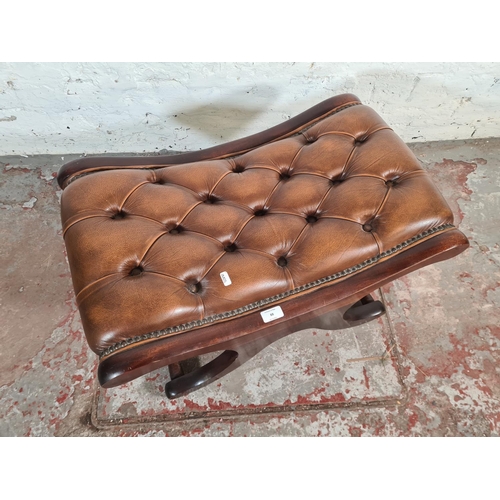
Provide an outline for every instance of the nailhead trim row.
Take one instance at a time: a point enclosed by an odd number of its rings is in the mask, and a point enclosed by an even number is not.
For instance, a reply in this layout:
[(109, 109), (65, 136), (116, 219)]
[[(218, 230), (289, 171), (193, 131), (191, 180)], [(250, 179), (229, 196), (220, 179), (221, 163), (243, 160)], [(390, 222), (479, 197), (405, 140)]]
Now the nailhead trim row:
[(245, 312), (269, 305), (282, 299), (313, 288), (328, 282), (332, 282), (345, 276), (356, 272), (387, 257), (432, 234), (456, 227), (452, 224), (444, 224), (423, 232), (403, 242), (384, 252), (361, 263), (334, 274), (314, 281), (285, 292), (261, 300), (233, 310), (205, 317), (200, 320), (194, 321), (141, 335), (116, 343), (109, 347), (101, 353), (100, 358), (107, 356), (123, 348), (142, 341), (171, 336), (194, 328), (216, 322), (220, 320), (237, 316)]

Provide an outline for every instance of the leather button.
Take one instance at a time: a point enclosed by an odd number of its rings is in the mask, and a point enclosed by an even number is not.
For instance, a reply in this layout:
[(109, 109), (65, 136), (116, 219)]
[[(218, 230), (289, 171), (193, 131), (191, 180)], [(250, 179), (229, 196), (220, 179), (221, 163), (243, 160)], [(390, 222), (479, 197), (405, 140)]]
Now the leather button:
[(210, 204), (214, 204), (221, 200), (218, 199), (218, 198), (213, 195), (209, 195), (204, 201), (204, 203)]
[(244, 171), (245, 169), (246, 168), (242, 165), (235, 165), (233, 169), (233, 172), (238, 173), (240, 173)]
[(175, 235), (173, 234), (178, 234), (183, 231), (183, 228), (180, 226), (176, 226), (176, 227), (170, 230), (169, 233)]
[(277, 260), (277, 264), (281, 267), (285, 267), (286, 266), (288, 262), (286, 258), (285, 257), (281, 257)]
[(119, 211), (117, 212), (111, 216), (111, 219), (124, 219), (127, 214), (123, 211)]
[(255, 217), (256, 216), (262, 216), (267, 215), (265, 214), (269, 211), (266, 209), (261, 209), (254, 212)]
[(337, 186), (343, 182), (345, 181), (342, 179), (331, 179), (331, 182), (334, 187)]
[(143, 274), (143, 268), (139, 266), (132, 269), (129, 274), (131, 276), (138, 276), (142, 274)]
[(189, 284), (187, 287), (188, 291), (194, 294), (200, 292), (202, 287), (201, 288), (201, 284), (199, 282), (197, 283)]
[(318, 219), (318, 217), (314, 215), (310, 215), (306, 217), (306, 221), (309, 223), (313, 223), (317, 221)]
[(399, 178), (400, 177), (396, 177), (392, 179), (386, 181), (386, 185), (389, 187), (396, 185)]
[(284, 172), (280, 174), (280, 179), (282, 180), (286, 180), (290, 179), (291, 176), (289, 172)]
[(224, 251), (231, 253), (238, 249), (234, 243), (231, 244), (224, 247)]
[(362, 229), (366, 232), (371, 232), (373, 231), (373, 227), (372, 224), (368, 223), (364, 223), (366, 224), (363, 224)]

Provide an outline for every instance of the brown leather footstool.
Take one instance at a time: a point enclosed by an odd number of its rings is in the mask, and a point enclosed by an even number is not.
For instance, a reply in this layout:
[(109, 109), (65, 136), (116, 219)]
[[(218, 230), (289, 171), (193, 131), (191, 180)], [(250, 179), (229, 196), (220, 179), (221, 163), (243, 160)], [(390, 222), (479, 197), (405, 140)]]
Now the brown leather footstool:
[[(189, 392), (226, 374), (272, 342), (292, 332), (307, 328), (342, 328), (368, 321), (384, 313), (383, 305), (368, 294), (380, 286), (414, 270), (458, 254), (468, 247), (468, 239), (455, 227), (449, 206), (407, 146), (372, 109), (362, 104), (356, 96), (347, 94), (328, 99), (282, 124), (246, 138), (204, 150), (171, 156), (89, 157), (70, 162), (60, 169), (58, 180), (62, 189), (62, 224), (78, 307), (89, 346), (100, 356), (98, 376), (103, 387), (113, 387), (169, 364), (171, 380), (165, 388), (170, 399)], [(182, 361), (214, 351), (225, 351), (210, 363), (186, 373)]]

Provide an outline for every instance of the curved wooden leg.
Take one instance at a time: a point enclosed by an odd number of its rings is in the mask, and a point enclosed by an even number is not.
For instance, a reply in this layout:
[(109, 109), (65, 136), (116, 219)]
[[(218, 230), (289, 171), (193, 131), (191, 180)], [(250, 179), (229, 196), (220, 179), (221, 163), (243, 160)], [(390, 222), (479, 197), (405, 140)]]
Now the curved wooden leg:
[(343, 329), (365, 323), (376, 318), (386, 311), (381, 301), (374, 301), (370, 294), (351, 306), (329, 312), (306, 322), (298, 323), (294, 326), (269, 336), (264, 336), (258, 339), (225, 351), (212, 361), (201, 367), (196, 366), (194, 370), (186, 371), (185, 362), (168, 365), (171, 379), (165, 386), (165, 393), (169, 399), (177, 398), (188, 394), (209, 384), (236, 369), (272, 343), (292, 333), (310, 328), (314, 328), (330, 330)]
[(364, 322), (373, 320), (385, 313), (385, 308), (381, 301), (375, 301), (371, 295), (367, 295), (361, 299), (346, 310), (343, 315), (343, 319), (351, 323), (363, 321)]
[[(166, 396), (170, 399), (184, 396), (215, 381), (231, 372), (253, 357), (270, 344), (292, 332), (286, 332), (286, 333), (268, 338), (262, 338), (223, 352), (215, 359), (203, 366), (198, 366), (193, 370), (186, 373), (183, 366), (184, 362), (169, 365), (171, 380), (166, 384), (165, 389)], [(192, 366), (198, 364), (196, 363), (191, 363)]]
[(238, 353), (233, 350), (226, 350), (215, 359), (203, 366), (189, 373), (184, 374), (182, 368), (178, 363), (174, 365), (169, 365), (169, 369), (171, 376), (171, 380), (166, 384), (165, 389), (166, 394), (169, 399), (173, 399), (191, 392), (205, 386), (221, 377), (230, 371), (232, 365), (238, 357)]
[(385, 307), (379, 300), (375, 301), (371, 295), (367, 295), (350, 306), (343, 307), (317, 317), (305, 323), (301, 324), (299, 328), (293, 331), (297, 331), (301, 329), (314, 328), (328, 330), (336, 330), (349, 328), (363, 324), (373, 320), (385, 313)]

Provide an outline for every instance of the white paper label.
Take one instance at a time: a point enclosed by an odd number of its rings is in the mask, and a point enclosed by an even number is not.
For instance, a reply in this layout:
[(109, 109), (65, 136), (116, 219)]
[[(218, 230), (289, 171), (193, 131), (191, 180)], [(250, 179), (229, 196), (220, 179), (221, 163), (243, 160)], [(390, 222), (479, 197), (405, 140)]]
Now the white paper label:
[(270, 309), (263, 311), (260, 313), (264, 323), (267, 323), (276, 320), (276, 319), (284, 317), (284, 314), (280, 306), (277, 306)]
[(224, 285), (224, 286), (228, 286), (232, 284), (232, 282), (227, 272), (221, 272), (220, 275), (222, 281)]

